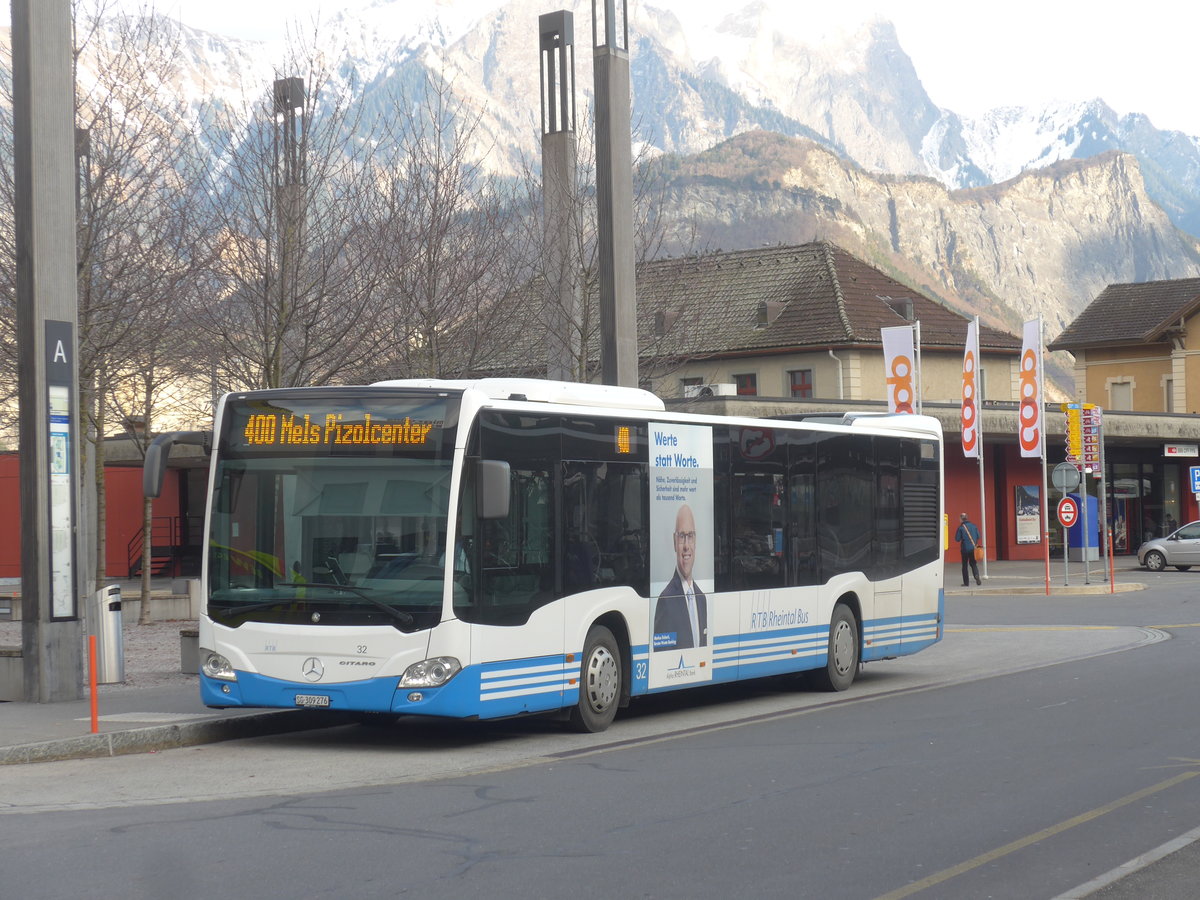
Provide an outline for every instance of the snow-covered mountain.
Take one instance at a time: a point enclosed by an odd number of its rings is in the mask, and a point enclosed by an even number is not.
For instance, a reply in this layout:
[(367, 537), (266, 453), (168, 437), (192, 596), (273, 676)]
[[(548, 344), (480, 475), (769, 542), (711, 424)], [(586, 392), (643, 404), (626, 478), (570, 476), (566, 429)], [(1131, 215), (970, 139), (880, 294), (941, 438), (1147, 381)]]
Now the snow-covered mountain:
[[(1154, 128), (1144, 115), (1119, 116), (1100, 99), (1043, 109), (1000, 108), (974, 120), (933, 104), (890, 22), (877, 18), (850, 28), (818, 26), (805, 15), (799, 29), (793, 0), (759, 0), (717, 13), (676, 0), (630, 0), (630, 46), (635, 141), (652, 153), (672, 155), (683, 182), (670, 188), (681, 216), (712, 212), (711, 222), (695, 221), (704, 245), (731, 248), (739, 233), (756, 242), (838, 235), (865, 253), (878, 246), (897, 266), (905, 255), (926, 269), (911, 280), (974, 302), (1000, 302), (1016, 315), (1032, 302), (1054, 305), (1052, 319), (1065, 324), (1109, 281), (1196, 276), (1200, 267), (1200, 139)], [(330, 62), (334, 90), (386, 115), (394, 97), (412, 98), (429, 77), (448, 85), (453, 96), (480, 111), (483, 165), (500, 174), (516, 174), (540, 161), (538, 17), (548, 11), (546, 0), (350, 0), (326, 20), (297, 27)], [(281, 50), (182, 28), (177, 94), (196, 116), (214, 98), (224, 108), (246, 108), (265, 97), (273, 78), (291, 74)], [(814, 145), (819, 153), (767, 141), (738, 143), (722, 157), (720, 178), (733, 187), (728, 166), (746, 166), (745, 180), (777, 191), (696, 189), (705, 153), (739, 135), (771, 133)], [(592, 101), (591, 0), (562, 0), (575, 15), (575, 72), (581, 120)], [(751, 151), (807, 161), (757, 176)]]
[[(718, 12), (677, 0), (631, 0), (630, 22), (635, 138), (657, 152), (698, 153), (735, 134), (756, 129), (815, 139), (873, 173), (932, 176), (950, 188), (980, 187), (1065, 159), (1085, 159), (1116, 148), (1139, 157), (1149, 193), (1179, 227), (1200, 236), (1200, 138), (1154, 128), (1144, 115), (1119, 116), (1099, 98), (1051, 108), (1000, 108), (974, 120), (935, 106), (923, 88), (916, 63), (905, 53), (890, 22), (877, 18), (852, 27), (822, 25), (806, 16), (800, 29), (792, 0), (759, 0)], [(495, 145), (487, 165), (498, 172), (514, 172), (539, 156), (538, 16), (548, 11), (544, 0), (359, 0), (344, 4), (324, 21), (296, 23), (293, 33), (312, 35), (346, 81), (361, 86), (365, 101), (399, 83), (416, 85), (426, 72), (451, 82), (455, 93), (481, 108)], [(179, 90), (195, 105), (216, 95), (228, 104), (249, 104), (248, 88), (265, 86), (284, 63), (280, 50), (183, 28), (182, 48), (190, 70)], [(568, 0), (562, 5), (575, 13), (576, 78), (581, 109), (589, 108), (592, 93), (591, 0)]]

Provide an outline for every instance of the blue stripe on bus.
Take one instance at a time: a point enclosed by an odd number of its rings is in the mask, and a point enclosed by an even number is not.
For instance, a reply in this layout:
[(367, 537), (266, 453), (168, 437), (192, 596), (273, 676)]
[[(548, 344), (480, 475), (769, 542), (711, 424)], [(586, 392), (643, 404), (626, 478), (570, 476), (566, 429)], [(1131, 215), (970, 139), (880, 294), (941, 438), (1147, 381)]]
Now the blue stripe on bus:
[[(579, 652), (534, 658), (502, 661), (466, 667), (446, 685), (436, 688), (398, 689), (398, 675), (331, 684), (286, 681), (241, 671), (236, 682), (219, 681), (200, 675), (202, 701), (210, 707), (293, 707), (297, 695), (328, 696), (329, 709), (461, 717), (495, 718), (567, 708), (579, 702)], [(721, 636), (713, 639), (712, 682), (725, 682), (818, 668), (826, 663), (829, 628), (823, 625)], [(943, 593), (938, 612), (865, 621), (863, 661), (917, 652), (939, 641)], [(649, 644), (630, 647), (630, 694), (639, 695), (668, 689), (648, 689)]]
[(521, 660), (466, 667), (445, 685), (435, 688), (398, 688), (399, 676), (384, 676), (355, 682), (313, 683), (287, 681), (240, 671), (236, 682), (216, 681), (201, 674), (201, 695), (205, 705), (217, 707), (295, 707), (298, 694), (329, 697), (329, 710), (380, 712), (438, 716), (496, 718), (557, 709), (576, 704), (579, 686), (568, 683), (578, 678), (578, 663), (567, 663), (564, 655), (533, 660)]

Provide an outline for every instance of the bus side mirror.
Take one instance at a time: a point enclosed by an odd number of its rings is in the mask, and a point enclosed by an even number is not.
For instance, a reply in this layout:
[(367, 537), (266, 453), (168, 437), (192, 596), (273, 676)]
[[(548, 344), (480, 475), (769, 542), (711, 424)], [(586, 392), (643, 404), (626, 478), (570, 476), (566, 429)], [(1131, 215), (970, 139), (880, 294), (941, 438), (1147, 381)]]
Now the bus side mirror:
[(511, 476), (509, 463), (495, 460), (477, 460), (477, 514), (482, 519), (492, 519), (507, 518), (509, 514), (510, 486)]
[(206, 451), (211, 447), (211, 433), (199, 431), (183, 431), (163, 434), (155, 437), (147, 449), (143, 467), (143, 493), (145, 497), (155, 498), (160, 496), (171, 447), (178, 443), (198, 445), (205, 447)]

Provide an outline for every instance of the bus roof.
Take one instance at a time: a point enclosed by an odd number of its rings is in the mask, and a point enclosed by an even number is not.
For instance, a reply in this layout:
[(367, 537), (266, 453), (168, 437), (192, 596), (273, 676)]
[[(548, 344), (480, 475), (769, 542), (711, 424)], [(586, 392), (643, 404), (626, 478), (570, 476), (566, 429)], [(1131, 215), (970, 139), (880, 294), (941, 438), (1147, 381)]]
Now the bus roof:
[(373, 386), (461, 391), (472, 390), (482, 393), (490, 399), (550, 403), (579, 406), (664, 411), (664, 402), (651, 392), (636, 388), (521, 378), (483, 378), (479, 379), (404, 379), (376, 382)]

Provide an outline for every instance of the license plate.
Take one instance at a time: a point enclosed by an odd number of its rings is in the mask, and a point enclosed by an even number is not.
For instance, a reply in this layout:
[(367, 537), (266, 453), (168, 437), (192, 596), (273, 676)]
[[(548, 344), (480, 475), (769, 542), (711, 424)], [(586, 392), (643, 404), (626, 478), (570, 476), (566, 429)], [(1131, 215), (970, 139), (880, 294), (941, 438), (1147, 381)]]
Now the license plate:
[(302, 707), (320, 707), (322, 708), (330, 706), (330, 697), (323, 695), (298, 694), (294, 697), (296, 705)]

